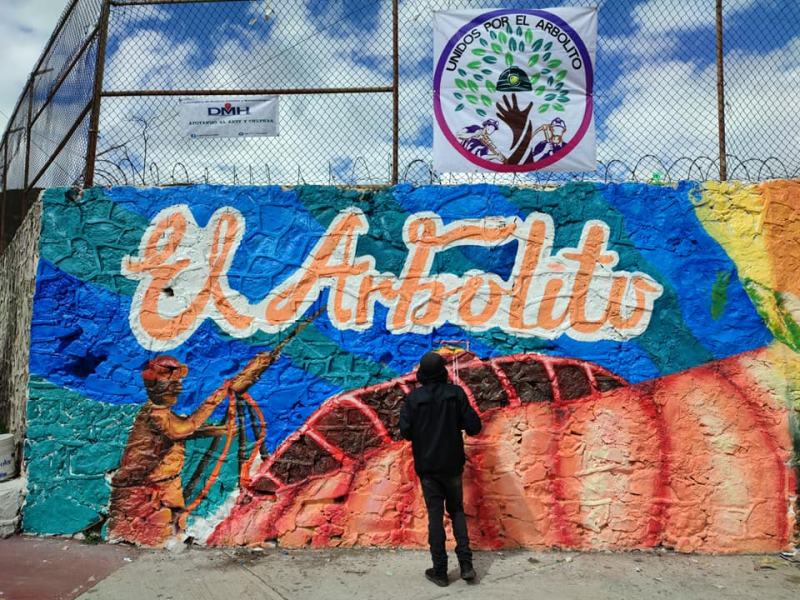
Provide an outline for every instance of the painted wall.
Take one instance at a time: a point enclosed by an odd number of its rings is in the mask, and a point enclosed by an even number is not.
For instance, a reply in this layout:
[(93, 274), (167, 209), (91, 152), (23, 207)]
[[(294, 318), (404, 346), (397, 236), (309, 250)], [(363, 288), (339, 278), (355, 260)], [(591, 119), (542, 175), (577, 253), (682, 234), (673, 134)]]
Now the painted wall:
[(470, 530), (477, 547), (641, 548), (662, 545), (684, 551), (721, 552), (769, 551), (792, 545), (795, 525), (800, 367), (800, 291), (795, 274), (800, 266), (800, 183), (780, 181), (754, 186), (685, 183), (676, 186), (570, 184), (550, 192), (493, 186), (399, 187), (372, 192), (321, 187), (209, 187), (89, 190), (76, 200), (58, 189), (45, 192), (32, 335), (28, 442), (29, 489), (23, 527), (34, 533), (71, 533), (94, 528), (108, 538), (158, 546), (188, 535), (210, 544), (254, 544), (277, 539), (281, 545), (426, 545), (426, 516), (408, 445), (398, 437), (397, 414), (404, 395), (415, 385), (414, 364), (425, 351), (438, 348), (483, 419), (484, 431), (467, 442), (466, 499)]

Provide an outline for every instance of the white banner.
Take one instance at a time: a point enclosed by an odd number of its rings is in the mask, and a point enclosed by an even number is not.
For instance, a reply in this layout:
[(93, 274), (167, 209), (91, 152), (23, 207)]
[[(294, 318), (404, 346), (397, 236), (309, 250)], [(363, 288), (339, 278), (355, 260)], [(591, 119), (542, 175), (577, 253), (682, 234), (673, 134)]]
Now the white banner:
[(565, 8), (547, 9), (458, 10), (434, 13), (434, 170), (465, 172), (595, 171), (596, 167), (596, 145), (593, 114), (593, 81), (596, 46), (597, 8)]
[(278, 97), (247, 97), (234, 98), (183, 98), (180, 102), (180, 116), (183, 135), (190, 138), (207, 137), (245, 137), (278, 136)]

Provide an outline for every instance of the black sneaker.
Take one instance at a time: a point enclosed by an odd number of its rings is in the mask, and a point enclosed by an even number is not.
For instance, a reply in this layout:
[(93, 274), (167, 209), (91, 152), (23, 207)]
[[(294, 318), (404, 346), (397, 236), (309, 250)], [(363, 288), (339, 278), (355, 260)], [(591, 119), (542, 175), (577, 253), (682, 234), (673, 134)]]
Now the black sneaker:
[(474, 581), (476, 577), (476, 573), (471, 562), (465, 562), (460, 564), (460, 571), (462, 579), (469, 582)]
[(428, 580), (432, 582), (441, 587), (446, 587), (450, 584), (446, 573), (443, 574), (437, 573), (436, 569), (430, 568), (425, 571), (425, 575)]

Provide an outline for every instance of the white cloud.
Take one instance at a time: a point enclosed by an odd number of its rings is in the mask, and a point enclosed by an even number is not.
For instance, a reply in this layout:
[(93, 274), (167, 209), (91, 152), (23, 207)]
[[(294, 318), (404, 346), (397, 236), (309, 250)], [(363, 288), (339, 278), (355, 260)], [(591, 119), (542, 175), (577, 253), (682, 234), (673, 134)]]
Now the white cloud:
[(5, 129), (7, 121), (29, 76), (60, 16), (67, 4), (67, 0), (5, 0), (0, 3), (0, 54), (3, 58), (3, 85), (0, 90), (0, 131)]
[(153, 89), (167, 89), (180, 86), (187, 73), (193, 70), (188, 65), (188, 60), (199, 50), (194, 42), (175, 43), (163, 32), (152, 29), (141, 29), (121, 41), (117, 51), (108, 58), (104, 79), (105, 90), (136, 89), (142, 88)]
[(714, 94), (715, 66), (699, 71), (691, 64), (673, 60), (660, 62), (657, 66), (649, 64), (627, 72), (617, 82), (613, 92), (622, 100), (620, 104), (605, 120), (606, 135), (599, 147), (601, 160), (624, 159), (630, 157), (632, 150), (637, 156), (648, 153), (668, 157), (693, 156), (715, 156), (716, 144), (716, 103)]
[[(714, 26), (716, 21), (715, 6), (713, 0), (682, 0), (678, 2), (664, 2), (664, 0), (650, 0), (637, 6), (633, 11), (633, 19), (643, 33), (689, 31)], [(734, 13), (746, 10), (757, 4), (763, 4), (763, 0), (725, 0), (724, 5), (724, 15), (726, 19), (730, 18)]]
[[(726, 95), (727, 149), (729, 153), (744, 158), (777, 158), (797, 173), (800, 150), (800, 117), (797, 110), (798, 103), (797, 92), (800, 87), (800, 35), (783, 46), (766, 55), (742, 52), (734, 52), (726, 57)], [(745, 177), (744, 171), (735, 175)]]
[[(717, 130), (716, 64), (699, 69), (692, 63), (668, 60), (655, 64), (648, 64), (626, 73), (619, 79), (614, 90), (622, 102), (606, 120), (606, 135), (599, 145), (600, 160), (630, 157), (644, 154), (642, 149), (661, 158), (667, 165), (682, 157), (695, 158), (705, 156), (715, 159), (718, 155)], [(726, 56), (726, 124), (728, 153), (742, 159), (776, 157), (790, 168), (797, 166), (797, 158), (800, 154), (800, 124), (795, 109), (797, 100), (795, 91), (800, 83), (800, 36), (770, 54), (738, 52)], [(749, 172), (740, 167), (731, 175), (736, 178), (758, 178), (758, 166), (750, 166)], [(688, 163), (678, 173), (687, 176)], [(688, 175), (697, 178), (702, 175), (696, 170)], [(703, 173), (711, 165), (705, 161), (702, 165)], [(776, 174), (787, 175), (785, 171), (778, 169)]]
[[(355, 170), (362, 179), (386, 180), (391, 149), (391, 93), (367, 94), (282, 96), (281, 101), (281, 137), (226, 140), (190, 140), (181, 138), (178, 120), (178, 98), (108, 101), (104, 106), (101, 127), (103, 137), (101, 150), (129, 140), (126, 150), (138, 166), (145, 151), (141, 125), (130, 117), (142, 117), (148, 122), (148, 164), (157, 165), (164, 181), (174, 172), (176, 179), (184, 179), (184, 169), (178, 162), (188, 166), (192, 179), (202, 178), (206, 167), (214, 180), (232, 181), (231, 166), (236, 166), (239, 182), (248, 182), (251, 167), (258, 182), (264, 181), (267, 164), (273, 181), (294, 182), (301, 180), (317, 182), (329, 180), (329, 165), (341, 165), (360, 156)], [(202, 69), (190, 65), (198, 49), (185, 43), (177, 44), (155, 31), (141, 32), (123, 42), (108, 64), (107, 78), (108, 88), (144, 88), (317, 87), (389, 86), (391, 79), (375, 69), (354, 63), (348, 52), (333, 51), (344, 46), (347, 50), (383, 48), (384, 54), (391, 49), (391, 38), (375, 39), (380, 33), (364, 34), (343, 44), (334, 23), (330, 30), (319, 31), (304, 12), (274, 6), (270, 18), (271, 33), (265, 41), (262, 28), (267, 26), (262, 14), (246, 15), (242, 24), (227, 24), (224, 30), (208, 31), (208, 41), (215, 41), (212, 63)], [(107, 157), (119, 162), (124, 152), (122, 148)], [(296, 165), (303, 166), (299, 178)], [(129, 172), (131, 165), (122, 158)]]
[[(339, 176), (354, 171), (359, 180), (386, 181), (391, 148), (391, 94), (370, 95), (284, 96), (281, 100), (281, 137), (198, 141), (180, 137), (177, 98), (107, 99), (103, 106), (101, 151), (123, 143), (128, 145), (103, 156), (120, 164), (128, 182), (142, 182), (130, 172), (141, 167), (146, 137), (148, 166), (158, 166), (160, 181), (185, 180), (184, 164), (192, 180), (201, 180), (207, 168), (211, 181), (232, 182), (232, 167), (236, 166), (238, 182), (249, 182), (251, 167), (255, 182), (267, 181), (267, 166), (273, 183), (328, 182), (330, 164)], [(342, 38), (334, 14), (326, 18), (331, 27), (319, 31), (304, 10), (271, 1), (268, 20), (262, 3), (254, 3), (250, 13), (217, 29), (208, 28), (201, 40), (177, 42), (152, 22), (157, 19), (167, 28), (176, 13), (161, 9), (148, 11), (146, 26), (126, 20), (127, 36), (107, 63), (106, 89), (177, 87), (385, 86), (391, 83), (386, 71), (390, 68), (390, 2), (380, 2), (379, 30)], [(645, 154), (656, 154), (668, 163), (683, 156), (717, 156), (715, 67), (710, 59), (700, 63), (674, 59), (674, 30), (713, 25), (713, 10), (698, 0), (688, 1), (689, 7), (652, 1), (640, 5), (633, 14), (636, 31), (629, 36), (601, 39), (604, 53), (623, 65), (622, 75), (610, 88), (606, 83), (600, 103), (614, 101), (615, 108), (606, 115), (598, 149), (600, 160), (622, 159), (631, 164)], [(800, 84), (800, 40), (768, 54), (732, 52), (726, 58), (729, 152), (749, 157), (773, 154), (792, 165), (800, 153), (799, 132), (782, 144), (769, 143), (779, 132), (782, 141), (800, 129), (789, 108), (796, 102), (791, 93)], [(431, 124), (431, 73), (420, 69), (401, 78), (401, 171), (413, 158), (430, 159), (430, 146), (414, 146), (413, 137)], [(401, 57), (404, 65), (425, 63), (431, 56), (431, 11), (449, 8), (448, 0), (400, 3)], [(726, 15), (749, 8), (755, 0), (731, 0), (726, 5)], [(118, 180), (123, 180), (118, 167), (105, 162), (104, 169)], [(356, 64), (352, 55), (375, 59), (375, 65)], [(197, 67), (202, 51), (208, 51), (209, 65)], [(480, 0), (476, 5), (494, 6), (497, 2)], [(153, 170), (145, 178), (153, 182)]]

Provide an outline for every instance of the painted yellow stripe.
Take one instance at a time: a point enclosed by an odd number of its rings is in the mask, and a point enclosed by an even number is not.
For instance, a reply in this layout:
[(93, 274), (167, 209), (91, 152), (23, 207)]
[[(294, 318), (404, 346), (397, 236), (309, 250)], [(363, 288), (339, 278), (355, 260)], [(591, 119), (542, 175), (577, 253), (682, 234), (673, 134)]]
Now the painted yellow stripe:
[(775, 289), (772, 262), (763, 232), (764, 198), (756, 186), (723, 182), (708, 182), (704, 184), (700, 198), (694, 200), (696, 214), (709, 234), (721, 245), (737, 266), (740, 278), (754, 281), (766, 288)]

